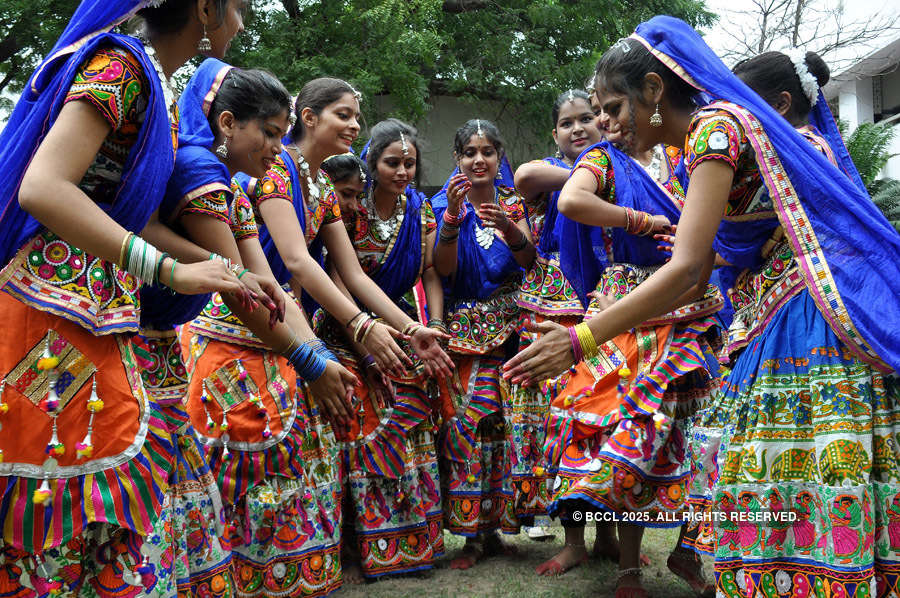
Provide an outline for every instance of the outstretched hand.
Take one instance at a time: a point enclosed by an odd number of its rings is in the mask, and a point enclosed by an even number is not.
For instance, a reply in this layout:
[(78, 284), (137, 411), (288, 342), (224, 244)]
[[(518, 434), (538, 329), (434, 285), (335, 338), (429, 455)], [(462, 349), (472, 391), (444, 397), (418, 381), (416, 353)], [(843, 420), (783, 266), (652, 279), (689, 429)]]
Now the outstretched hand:
[(503, 366), (503, 377), (512, 383), (525, 386), (538, 384), (543, 380), (557, 376), (573, 365), (575, 360), (568, 328), (549, 320), (537, 324), (529, 322), (525, 324), (525, 329), (540, 334), (539, 338), (528, 347), (517, 354)]

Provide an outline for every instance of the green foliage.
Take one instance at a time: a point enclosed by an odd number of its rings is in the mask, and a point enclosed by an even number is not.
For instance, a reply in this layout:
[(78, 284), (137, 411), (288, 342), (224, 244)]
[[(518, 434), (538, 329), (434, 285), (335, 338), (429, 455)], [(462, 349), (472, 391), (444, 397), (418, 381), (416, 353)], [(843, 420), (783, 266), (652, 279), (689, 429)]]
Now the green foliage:
[(877, 189), (875, 180), (881, 170), (893, 155), (887, 151), (895, 134), (894, 127), (880, 124), (864, 123), (860, 124), (849, 137), (845, 135), (846, 129), (846, 123), (842, 121), (839, 124), (842, 134), (845, 138), (848, 151), (864, 183), (871, 193), (875, 193)]
[[(228, 58), (238, 65), (265, 67), (277, 74), (294, 93), (310, 78), (328, 75), (347, 79), (365, 94), (364, 113), (372, 121), (391, 115), (418, 122), (428, 111), (431, 98), (447, 94), (469, 100), (494, 100), (526, 124), (544, 128), (554, 96), (568, 87), (582, 87), (600, 53), (621, 36), (629, 34), (638, 23), (658, 13), (676, 15), (698, 26), (711, 24), (715, 17), (705, 9), (702, 0), (653, 0), (645, 3), (632, 0), (350, 0), (281, 0), (279, 4), (264, 0), (253, 0), (255, 10), (245, 25), (248, 32), (235, 43)], [(391, 96), (390, 106), (370, 101), (381, 94)]]
[(888, 179), (878, 182), (882, 183), (877, 190), (872, 196), (873, 201), (881, 210), (894, 228), (900, 232), (900, 181), (893, 179)]
[(0, 90), (21, 91), (36, 66), (50, 50), (79, 4), (79, 0), (0, 0)]

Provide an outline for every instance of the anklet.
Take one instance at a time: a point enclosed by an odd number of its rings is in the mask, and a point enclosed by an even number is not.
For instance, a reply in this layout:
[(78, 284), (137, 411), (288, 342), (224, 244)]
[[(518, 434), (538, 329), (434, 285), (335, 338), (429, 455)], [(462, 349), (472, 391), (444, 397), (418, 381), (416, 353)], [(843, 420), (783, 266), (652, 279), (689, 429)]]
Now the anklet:
[(624, 577), (630, 575), (634, 575), (638, 577), (642, 577), (642, 571), (640, 567), (632, 568), (618, 570), (617, 575), (617, 581), (621, 580)]

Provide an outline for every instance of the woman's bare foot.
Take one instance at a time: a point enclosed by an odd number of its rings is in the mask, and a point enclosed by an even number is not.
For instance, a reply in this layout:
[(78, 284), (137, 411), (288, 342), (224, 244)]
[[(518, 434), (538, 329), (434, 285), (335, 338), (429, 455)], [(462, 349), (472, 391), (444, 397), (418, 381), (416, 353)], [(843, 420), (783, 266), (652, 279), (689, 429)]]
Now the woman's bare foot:
[(670, 571), (687, 582), (696, 595), (703, 598), (715, 595), (715, 586), (707, 582), (704, 575), (701, 561), (699, 555), (689, 550), (681, 548), (676, 548), (669, 556), (667, 560), (667, 566)]
[(641, 572), (639, 568), (631, 569), (620, 570), (617, 580), (614, 598), (648, 598), (649, 594), (643, 587), (641, 580)]
[(536, 573), (541, 576), (558, 576), (573, 568), (578, 566), (586, 562), (588, 558), (588, 554), (584, 544), (576, 545), (567, 543), (559, 553), (549, 560), (543, 563), (536, 568)]
[(451, 569), (465, 570), (471, 568), (480, 560), (485, 556), (485, 552), (483, 542), (470, 537), (466, 541), (458, 556), (453, 559), (450, 564)]
[(592, 553), (593, 558), (600, 560), (606, 560), (618, 563), (620, 555), (619, 542), (612, 526), (598, 526), (596, 535), (593, 546)]
[(518, 554), (518, 550), (515, 546), (503, 542), (498, 534), (495, 532), (487, 535), (484, 541), (484, 550), (486, 556), (513, 556)]

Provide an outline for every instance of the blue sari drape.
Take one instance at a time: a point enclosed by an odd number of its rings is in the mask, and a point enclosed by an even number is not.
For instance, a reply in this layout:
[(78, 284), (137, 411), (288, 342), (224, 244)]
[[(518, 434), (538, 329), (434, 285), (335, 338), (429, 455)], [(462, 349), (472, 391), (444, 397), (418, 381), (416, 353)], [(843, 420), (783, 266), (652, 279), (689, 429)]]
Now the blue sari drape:
[[(264, 221), (257, 219), (257, 226), (259, 234), (259, 240), (274, 275), (279, 284), (286, 285), (293, 276), (284, 263)], [(290, 177), (293, 196), (293, 205), (301, 230), (306, 231), (306, 211), (300, 179), (294, 160), (287, 150), (283, 150), (280, 156), (286, 166)], [(323, 249), (324, 245), (320, 234), (308, 245), (308, 252), (315, 261), (324, 267)], [(304, 309), (309, 314), (313, 314), (318, 305), (305, 291), (301, 299)], [(233, 178), (249, 196), (251, 178), (243, 173), (239, 173)]]
[[(543, 226), (541, 230), (540, 238), (536, 240), (536, 248), (538, 255), (545, 258), (559, 250), (559, 235), (556, 226), (557, 220), (559, 216), (558, 207), (558, 202), (560, 191), (558, 190), (548, 194)], [(554, 166), (568, 169), (572, 169), (562, 160), (555, 157), (546, 157), (542, 160)]]
[(5, 265), (25, 242), (44, 227), (18, 205), (18, 192), (28, 164), (62, 109), (69, 88), (82, 64), (102, 47), (119, 46), (137, 57), (149, 84), (148, 107), (136, 141), (126, 159), (121, 180), (112, 203), (97, 203), (111, 218), (128, 230), (140, 232), (159, 205), (174, 162), (169, 114), (160, 80), (140, 41), (132, 37), (104, 32), (132, 14), (145, 3), (134, 2), (106, 3), (87, 1), (81, 4), (51, 54), (35, 71), (0, 137), (0, 162), (4, 168), (4, 175), (0, 180), (0, 264)]
[[(475, 209), (466, 201), (467, 213), (460, 227), (457, 249), (457, 269), (452, 279), (444, 280), (445, 292), (452, 302), (489, 299), (513, 273), (522, 271), (506, 244), (496, 239), (487, 250), (483, 248), (475, 240), (476, 218)], [(431, 200), (438, 226), (438, 243), (440, 230), (443, 225), (443, 215), (447, 208), (446, 184)], [(500, 173), (495, 182), (495, 187), (513, 187), (512, 169), (504, 156), (500, 169)], [(450, 178), (457, 173), (457, 168)]]
[[(214, 136), (207, 117), (213, 100), (221, 85), (223, 78), (232, 67), (214, 58), (207, 58), (198, 68), (189, 81), (178, 101), (180, 118), (178, 135), (179, 143), (172, 175), (169, 180), (163, 200), (159, 208), (159, 219), (168, 224), (187, 197), (194, 197), (216, 190), (224, 190), (230, 194), (230, 174), (227, 168), (211, 151)], [(211, 294), (191, 295), (173, 295), (165, 288), (146, 285), (141, 289), (142, 304), (141, 317), (141, 326), (161, 330), (187, 322), (199, 315), (210, 298)]]
[(405, 191), (406, 199), (406, 209), (401, 227), (392, 249), (376, 271), (370, 274), (371, 279), (395, 302), (399, 301), (415, 284), (419, 277), (422, 260), (422, 238), (421, 211), (427, 199), (422, 193), (408, 185)]
[[(689, 25), (674, 17), (658, 16), (640, 25), (633, 36), (684, 80), (713, 98), (727, 100), (747, 110), (758, 123), (746, 117), (745, 126), (776, 212), (803, 272), (807, 286), (820, 311), (836, 334), (863, 359), (881, 369), (898, 369), (900, 365), (900, 256), (900, 236), (861, 188), (832, 164), (761, 98), (732, 73)], [(747, 233), (746, 222), (723, 221), (716, 240), (740, 246)], [(839, 137), (833, 118), (819, 118), (814, 124), (830, 142)], [(815, 108), (824, 112), (828, 106), (820, 100)], [(841, 154), (840, 146), (832, 146), (834, 153)]]
[[(671, 223), (676, 224), (681, 213), (674, 199), (638, 163), (606, 141), (602, 141), (585, 149), (576, 161), (576, 165), (589, 152), (597, 148), (604, 149), (609, 157), (615, 182), (615, 195), (616, 205), (667, 217)], [(557, 223), (560, 246), (560, 263), (563, 272), (575, 289), (585, 308), (590, 303), (586, 293), (593, 291), (604, 269), (609, 265), (602, 239), (601, 228), (578, 223), (560, 214)], [(652, 236), (641, 237), (627, 233), (620, 227), (612, 227), (609, 233), (616, 262), (645, 266), (661, 264), (669, 256), (657, 249), (658, 243)]]

